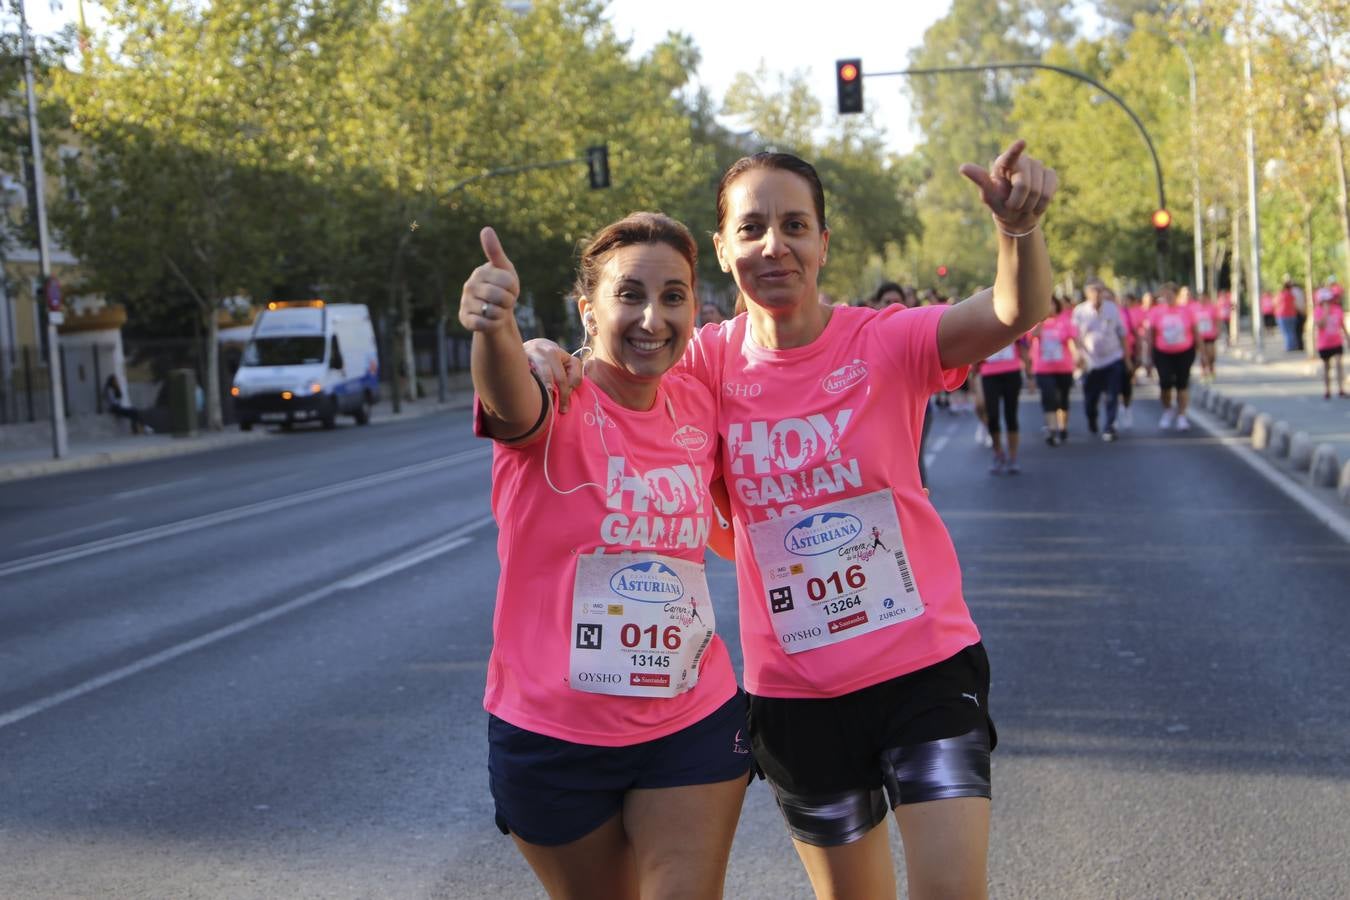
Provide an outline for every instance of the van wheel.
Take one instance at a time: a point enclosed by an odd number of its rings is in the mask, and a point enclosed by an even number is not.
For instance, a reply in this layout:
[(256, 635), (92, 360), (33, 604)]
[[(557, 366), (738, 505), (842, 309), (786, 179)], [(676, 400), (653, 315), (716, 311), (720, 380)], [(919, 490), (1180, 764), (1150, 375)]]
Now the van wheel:
[(357, 425), (369, 425), (372, 409), (370, 398), (368, 393), (362, 395), (363, 396), (360, 404), (354, 413), (354, 420)]
[(325, 430), (329, 430), (334, 429), (336, 425), (337, 405), (337, 401), (334, 397), (326, 406), (320, 418), (322, 426)]

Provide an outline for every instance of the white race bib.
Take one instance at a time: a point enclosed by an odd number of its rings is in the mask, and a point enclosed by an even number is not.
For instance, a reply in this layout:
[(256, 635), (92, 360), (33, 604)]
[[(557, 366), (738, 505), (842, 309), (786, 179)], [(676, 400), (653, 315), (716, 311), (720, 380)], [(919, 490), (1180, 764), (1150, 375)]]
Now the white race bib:
[(1180, 316), (1171, 315), (1162, 317), (1162, 337), (1164, 343), (1173, 346), (1178, 345), (1184, 342), (1186, 329), (1185, 324)]
[(1062, 341), (1056, 336), (1043, 334), (1040, 339), (1040, 355), (1043, 362), (1058, 362), (1062, 360), (1064, 356), (1064, 350)]
[(1003, 362), (1015, 359), (1015, 351), (1013, 345), (1009, 345), (986, 358), (985, 362)]
[(883, 490), (826, 504), (793, 516), (779, 517), (750, 525), (748, 531), (764, 585), (772, 624), (781, 646), (790, 654), (856, 637), (921, 615), (925, 610), (910, 568), (891, 489)]
[(715, 619), (702, 564), (650, 553), (592, 554), (579, 558), (573, 594), (569, 684), (575, 690), (613, 695), (655, 698), (675, 697), (695, 686), (699, 663), (715, 632)]

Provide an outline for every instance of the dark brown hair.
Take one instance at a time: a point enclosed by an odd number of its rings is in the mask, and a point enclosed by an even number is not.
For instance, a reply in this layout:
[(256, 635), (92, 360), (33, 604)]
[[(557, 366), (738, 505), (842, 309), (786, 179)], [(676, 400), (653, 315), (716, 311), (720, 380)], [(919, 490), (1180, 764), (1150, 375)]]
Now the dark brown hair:
[(820, 228), (826, 229), (824, 189), (818, 174), (811, 164), (791, 154), (771, 152), (760, 152), (737, 160), (724, 173), (718, 185), (716, 201), (717, 232), (721, 232), (725, 223), (727, 211), (726, 195), (731, 184), (742, 174), (753, 169), (769, 169), (791, 172), (806, 180), (811, 191)]
[(676, 220), (659, 212), (640, 211), (631, 213), (623, 218), (606, 226), (596, 233), (582, 250), (574, 289), (578, 296), (592, 297), (598, 284), (600, 271), (612, 251), (627, 246), (662, 243), (672, 247), (688, 262), (690, 269), (690, 290), (694, 290), (697, 268), (697, 244), (687, 227)]

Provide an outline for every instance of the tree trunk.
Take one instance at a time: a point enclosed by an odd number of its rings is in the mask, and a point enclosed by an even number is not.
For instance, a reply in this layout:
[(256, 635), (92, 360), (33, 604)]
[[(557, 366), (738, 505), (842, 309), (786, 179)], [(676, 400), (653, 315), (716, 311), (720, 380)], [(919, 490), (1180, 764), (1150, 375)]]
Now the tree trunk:
[(219, 373), (219, 348), (217, 311), (220, 308), (218, 302), (210, 307), (207, 312), (207, 340), (204, 390), (206, 402), (207, 431), (221, 431), (224, 427), (221, 403), (221, 395)]
[(410, 402), (416, 402), (419, 393), (412, 333), (410, 293), (405, 289), (400, 291), (400, 304), (399, 315), (400, 347), (407, 375), (405, 398)]
[[(1324, 58), (1324, 79), (1326, 83), (1328, 96), (1334, 112), (1330, 122), (1331, 151), (1338, 184), (1338, 200), (1337, 209), (1341, 228), (1342, 250), (1342, 262), (1345, 269), (1340, 275), (1342, 284), (1350, 284), (1350, 201), (1348, 197), (1344, 142), (1341, 130), (1341, 116), (1342, 112), (1338, 90), (1339, 86), (1335, 70), (1335, 63), (1331, 55), (1330, 34), (1322, 34)], [(1312, 302), (1311, 296), (1307, 302)], [(1309, 319), (1312, 311), (1310, 307)]]
[[(1242, 236), (1241, 232), (1242, 210), (1240, 189), (1235, 189), (1232, 197), (1230, 282), (1233, 295), (1233, 315), (1230, 326), (1230, 337), (1235, 345), (1241, 333), (1240, 327), (1242, 290), (1245, 283), (1243, 278), (1241, 244)], [(1259, 298), (1249, 298), (1250, 315), (1260, 318)]]

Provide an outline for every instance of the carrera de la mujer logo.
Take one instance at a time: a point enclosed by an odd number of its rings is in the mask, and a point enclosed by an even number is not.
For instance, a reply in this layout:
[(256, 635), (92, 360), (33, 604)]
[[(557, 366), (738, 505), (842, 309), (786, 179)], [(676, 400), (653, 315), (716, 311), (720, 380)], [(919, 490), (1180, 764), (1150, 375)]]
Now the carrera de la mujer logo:
[(818, 513), (801, 520), (788, 531), (784, 538), (784, 546), (787, 551), (798, 556), (813, 556), (833, 551), (857, 537), (862, 531), (862, 522), (858, 517), (845, 513)]
[(669, 603), (679, 600), (684, 594), (684, 585), (676, 572), (670, 566), (658, 561), (631, 564), (615, 572), (610, 579), (610, 587), (616, 594), (638, 602), (649, 603)]
[(823, 389), (831, 393), (840, 393), (859, 382), (867, 377), (868, 371), (866, 362), (855, 358), (852, 362), (836, 369), (827, 375), (822, 382)]

